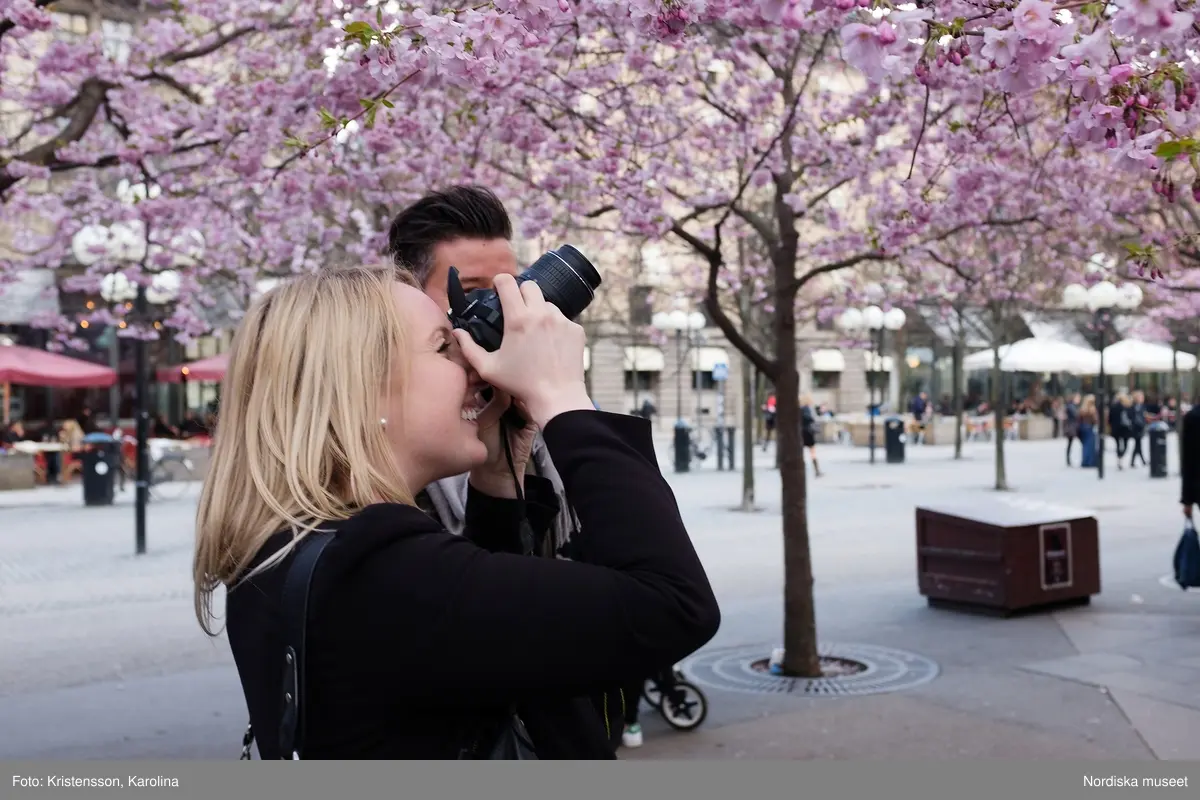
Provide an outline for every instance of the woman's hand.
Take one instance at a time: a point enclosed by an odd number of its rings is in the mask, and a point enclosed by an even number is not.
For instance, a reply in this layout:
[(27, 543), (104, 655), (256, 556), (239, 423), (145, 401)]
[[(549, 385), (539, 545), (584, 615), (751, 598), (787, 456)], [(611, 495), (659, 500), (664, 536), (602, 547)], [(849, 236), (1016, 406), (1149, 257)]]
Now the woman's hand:
[[(487, 495), (500, 498), (516, 498), (516, 485), (522, 486), (526, 468), (531, 455), (537, 429), (531, 422), (519, 430), (513, 430), (501, 423), (501, 417), (512, 403), (510, 396), (496, 389), (492, 399), (480, 414), (477, 421), (479, 437), (487, 446), (488, 460), (470, 471), (469, 481), (477, 489)], [(510, 471), (502, 437), (506, 433), (513, 465)], [(528, 416), (523, 410), (521, 416)]]
[(453, 332), (467, 361), (483, 380), (516, 399), (525, 416), (540, 428), (560, 413), (572, 410), (595, 410), (584, 385), (583, 351), (587, 340), (582, 327), (565, 318), (560, 310), (546, 300), (535, 282), (527, 281), (519, 285), (511, 275), (497, 275), (493, 285), (500, 299), (504, 321), (504, 333), (500, 348), (491, 354), (478, 345), (466, 331), (457, 329)]

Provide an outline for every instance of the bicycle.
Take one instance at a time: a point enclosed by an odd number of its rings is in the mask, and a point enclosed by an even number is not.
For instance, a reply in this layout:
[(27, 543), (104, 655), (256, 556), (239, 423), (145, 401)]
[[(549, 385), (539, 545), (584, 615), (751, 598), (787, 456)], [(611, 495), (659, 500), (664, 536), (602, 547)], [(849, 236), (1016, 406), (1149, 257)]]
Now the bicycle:
[(183, 496), (188, 484), (196, 479), (194, 473), (194, 464), (184, 451), (176, 450), (166, 450), (152, 459), (151, 464), (149, 487), (151, 499), (158, 500), (178, 499)]
[(708, 705), (706, 696), (696, 685), (686, 679), (683, 673), (677, 666), (646, 680), (643, 689), (643, 698), (661, 714), (666, 722), (675, 730), (684, 731), (694, 730), (702, 724), (707, 717)]

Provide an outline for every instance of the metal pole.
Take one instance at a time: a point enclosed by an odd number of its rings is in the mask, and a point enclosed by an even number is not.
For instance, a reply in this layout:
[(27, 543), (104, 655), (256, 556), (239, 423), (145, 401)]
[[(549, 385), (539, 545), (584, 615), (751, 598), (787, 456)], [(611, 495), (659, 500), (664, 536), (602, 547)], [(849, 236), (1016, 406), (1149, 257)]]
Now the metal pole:
[(875, 464), (876, 431), (875, 408), (875, 390), (877, 369), (879, 365), (881, 345), (877, 342), (882, 329), (877, 332), (872, 332), (872, 352), (874, 357), (871, 364), (871, 369), (869, 373), (869, 460), (871, 464)]
[[(109, 414), (113, 428), (119, 426), (120, 386), (118, 381), (109, 388)], [(118, 328), (114, 327), (111, 330), (112, 339), (109, 356), (110, 366), (114, 371), (119, 371), (119, 343)]]
[(682, 420), (682, 370), (683, 366), (682, 361), (682, 330), (676, 330), (676, 345), (677, 401), (677, 422)]
[(1098, 452), (1097, 457), (1098, 479), (1104, 479), (1105, 427), (1105, 421), (1108, 411), (1107, 390), (1104, 359), (1104, 351), (1106, 344), (1106, 311), (1102, 308), (1097, 314), (1100, 348), (1099, 381), (1099, 390), (1101, 401), (1098, 411)]
[[(146, 554), (146, 508), (148, 500), (149, 468), (148, 438), (149, 434), (149, 411), (147, 405), (149, 382), (147, 351), (147, 344), (144, 338), (138, 337), (135, 350), (136, 390), (136, 491), (135, 512), (136, 554)], [(135, 304), (138, 321), (143, 324), (147, 319), (147, 302), (145, 285), (139, 284)]]

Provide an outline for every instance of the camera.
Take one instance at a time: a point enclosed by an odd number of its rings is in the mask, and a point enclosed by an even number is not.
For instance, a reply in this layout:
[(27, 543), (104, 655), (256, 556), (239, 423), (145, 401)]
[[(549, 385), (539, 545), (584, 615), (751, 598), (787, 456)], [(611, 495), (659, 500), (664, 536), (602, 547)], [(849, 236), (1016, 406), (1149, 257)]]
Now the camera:
[[(592, 302), (602, 277), (588, 259), (577, 248), (564, 243), (559, 248), (546, 252), (516, 278), (518, 285), (527, 281), (536, 282), (547, 301), (553, 304), (569, 319), (574, 320)], [(449, 316), (452, 326), (466, 331), (479, 346), (490, 352), (497, 350), (502, 343), (504, 323), (500, 299), (494, 289), (475, 289), (468, 293), (463, 290), (457, 268), (451, 266), (447, 281), (447, 293), (450, 305)], [(513, 407), (503, 417), (518, 428), (526, 424)]]
[[(598, 271), (579, 250), (565, 243), (557, 249), (546, 252), (516, 279), (518, 284), (531, 280), (537, 283), (547, 301), (553, 304), (569, 319), (574, 320), (590, 304), (601, 281)], [(465, 294), (460, 282), (457, 269), (452, 266), (449, 271), (447, 290), (450, 306), (449, 317), (453, 326), (467, 331), (475, 342), (490, 353), (500, 348), (503, 334), (503, 315), (499, 297), (493, 289), (477, 289)]]

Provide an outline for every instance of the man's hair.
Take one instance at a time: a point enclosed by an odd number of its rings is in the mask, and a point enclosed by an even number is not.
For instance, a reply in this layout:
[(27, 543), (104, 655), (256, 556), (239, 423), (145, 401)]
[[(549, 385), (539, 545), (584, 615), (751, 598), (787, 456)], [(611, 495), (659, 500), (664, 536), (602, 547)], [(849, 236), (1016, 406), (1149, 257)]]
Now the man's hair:
[(494, 193), (484, 187), (463, 185), (429, 193), (404, 209), (393, 219), (389, 230), (387, 254), (397, 266), (408, 269), (423, 288), (433, 268), (433, 251), (437, 244), (463, 238), (512, 240), (512, 225), (506, 209)]

